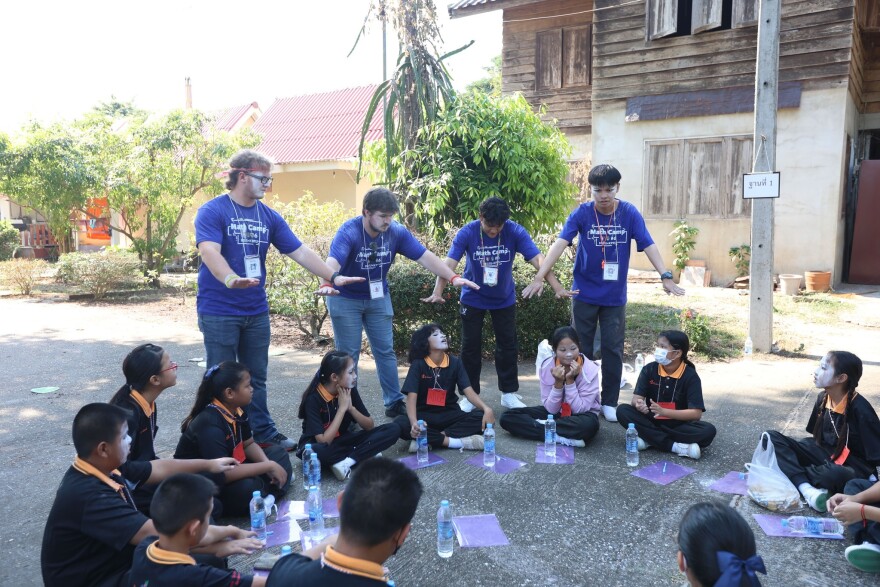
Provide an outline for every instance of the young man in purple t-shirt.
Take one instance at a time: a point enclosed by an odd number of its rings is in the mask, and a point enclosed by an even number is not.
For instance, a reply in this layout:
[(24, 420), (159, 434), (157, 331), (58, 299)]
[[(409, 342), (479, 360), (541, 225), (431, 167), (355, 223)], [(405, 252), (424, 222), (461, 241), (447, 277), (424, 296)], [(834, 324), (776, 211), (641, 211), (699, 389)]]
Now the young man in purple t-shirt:
[(582, 204), (570, 214), (559, 237), (551, 247), (534, 280), (526, 289), (523, 294), (541, 290), (543, 280), (566, 247), (578, 236), (579, 240), (573, 273), (575, 295), (572, 308), (574, 325), (584, 346), (583, 350), (589, 359), (594, 360), (593, 342), (598, 324), (600, 332), (602, 367), (602, 414), (608, 421), (615, 422), (622, 369), (625, 328), (626, 287), (631, 241), (636, 241), (638, 251), (643, 251), (661, 276), (664, 290), (670, 294), (683, 295), (685, 291), (676, 285), (648, 231), (642, 216), (635, 206), (616, 197), (620, 188), (621, 174), (614, 166), (602, 163), (592, 168), (588, 176), (593, 201)]

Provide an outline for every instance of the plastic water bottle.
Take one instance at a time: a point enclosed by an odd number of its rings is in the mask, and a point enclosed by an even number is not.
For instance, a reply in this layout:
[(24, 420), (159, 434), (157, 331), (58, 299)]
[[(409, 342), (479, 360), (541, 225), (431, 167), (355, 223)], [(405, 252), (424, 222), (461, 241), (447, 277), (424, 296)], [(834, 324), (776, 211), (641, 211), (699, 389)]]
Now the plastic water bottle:
[(453, 546), (454, 534), (452, 520), (452, 512), (448, 500), (442, 500), (437, 516), (438, 523), (437, 536), (437, 551), (439, 556), (443, 558), (448, 558), (452, 556), (453, 552)]
[(749, 335), (745, 340), (744, 349), (744, 358), (751, 359), (753, 351), (753, 344), (752, 340)]
[(424, 420), (418, 420), (419, 433), (416, 440), (417, 448), (417, 462), (422, 464), (427, 463), (429, 459), (428, 452), (427, 426)]
[(636, 358), (635, 356), (634, 366), (636, 377), (640, 374), (645, 364), (645, 359), (643, 353), (637, 353)]
[(492, 423), (487, 423), (484, 433), (484, 447), (483, 462), (484, 466), (494, 466), (496, 462), (495, 445), (495, 440), (496, 438), (495, 431)]
[(792, 516), (782, 521), (783, 527), (788, 528), (791, 532), (803, 534), (824, 535), (844, 535), (844, 527), (839, 521), (833, 518), (806, 517), (804, 516)]
[(627, 465), (631, 467), (638, 466), (639, 462), (638, 441), (638, 434), (636, 429), (634, 423), (629, 423), (626, 433), (626, 457)]
[(310, 458), (309, 473), (309, 487), (315, 486), (320, 487), (321, 483), (321, 465), (316, 453), (313, 453)]
[(267, 537), (265, 504), (260, 491), (257, 490), (252, 493), (253, 496), (249, 506), (251, 522), (251, 530), (256, 533), (256, 538), (264, 543)]
[(545, 455), (549, 457), (556, 457), (556, 423), (553, 415), (549, 414), (545, 422), (544, 447)]
[(311, 455), (314, 454), (312, 448), (312, 444), (306, 444), (302, 454), (303, 489), (308, 491), (310, 485), (309, 482), (310, 473), (309, 469), (311, 461)]
[(283, 557), (292, 554), (292, 549), (290, 545), (284, 545), (283, 547), (282, 545), (280, 556)]
[(307, 500), (307, 507), (309, 519), (310, 532), (324, 531), (323, 501), (321, 495), (320, 488), (314, 485), (309, 488), (309, 492)]

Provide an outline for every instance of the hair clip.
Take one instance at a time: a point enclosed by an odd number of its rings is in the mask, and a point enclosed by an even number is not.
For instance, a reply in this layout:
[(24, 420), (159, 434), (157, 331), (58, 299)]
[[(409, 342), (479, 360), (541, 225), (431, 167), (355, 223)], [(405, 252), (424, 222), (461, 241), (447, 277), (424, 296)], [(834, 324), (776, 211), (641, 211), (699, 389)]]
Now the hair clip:
[(219, 368), (219, 364), (216, 364), (206, 370), (204, 377), (204, 379), (209, 379)]

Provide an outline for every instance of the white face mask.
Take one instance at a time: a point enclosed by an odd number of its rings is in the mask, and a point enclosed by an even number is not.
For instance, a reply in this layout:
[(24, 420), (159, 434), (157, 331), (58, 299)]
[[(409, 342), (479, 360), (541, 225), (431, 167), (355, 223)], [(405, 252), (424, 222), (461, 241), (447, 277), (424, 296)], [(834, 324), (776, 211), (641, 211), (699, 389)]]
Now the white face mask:
[(818, 368), (814, 372), (814, 383), (816, 388), (825, 388), (831, 386), (835, 377), (834, 370), (827, 360), (828, 359), (823, 357)]
[(667, 356), (669, 351), (660, 347), (656, 347), (654, 353), (654, 360), (660, 365), (664, 366), (668, 365), (672, 362)]

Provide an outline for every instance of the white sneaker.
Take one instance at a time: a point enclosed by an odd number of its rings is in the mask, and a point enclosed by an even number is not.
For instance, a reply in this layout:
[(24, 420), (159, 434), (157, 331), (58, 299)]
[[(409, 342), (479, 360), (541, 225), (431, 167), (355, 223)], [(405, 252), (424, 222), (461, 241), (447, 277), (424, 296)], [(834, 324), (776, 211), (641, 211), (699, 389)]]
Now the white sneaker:
[(601, 409), (603, 417), (609, 422), (617, 422), (618, 420), (616, 414), (616, 407), (612, 406), (602, 405)]
[(343, 481), (347, 479), (351, 472), (351, 467), (355, 464), (354, 460), (350, 458), (347, 458), (331, 466), (332, 471), (338, 480)]
[(474, 435), (466, 437), (460, 439), (462, 443), (462, 448), (465, 450), (470, 450), (479, 451), (483, 450), (484, 446), (483, 435)]
[(474, 410), (475, 406), (469, 401), (467, 397), (462, 397), (458, 402), (459, 407), (463, 412), (468, 413)]
[(675, 443), (673, 449), (677, 455), (697, 460), (701, 458), (701, 451), (699, 445), (695, 443), (691, 443), (687, 444), (683, 443)]
[(416, 440), (411, 440), (409, 445), (408, 452), (411, 453), (416, 453), (418, 448)]
[(858, 569), (865, 572), (874, 573), (880, 572), (880, 546), (866, 541), (861, 544), (848, 546), (845, 550), (845, 555), (848, 562)]
[(526, 404), (521, 401), (522, 396), (516, 393), (502, 393), (502, 399), (501, 403), (503, 407), (510, 409), (527, 407)]
[(827, 511), (827, 507), (828, 491), (821, 489), (812, 487), (808, 490), (800, 490), (803, 496), (811, 508), (819, 512), (823, 513)]
[(266, 519), (271, 515), (273, 508), (277, 515), (277, 509), (276, 500), (275, 495), (269, 494), (264, 498), (264, 508)]
[(587, 445), (582, 439), (572, 439), (557, 435), (556, 438), (557, 443), (565, 446), (583, 448)]
[(648, 449), (649, 445), (640, 437), (638, 437), (637, 440), (637, 445), (638, 451), (644, 451)]

